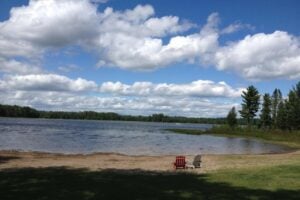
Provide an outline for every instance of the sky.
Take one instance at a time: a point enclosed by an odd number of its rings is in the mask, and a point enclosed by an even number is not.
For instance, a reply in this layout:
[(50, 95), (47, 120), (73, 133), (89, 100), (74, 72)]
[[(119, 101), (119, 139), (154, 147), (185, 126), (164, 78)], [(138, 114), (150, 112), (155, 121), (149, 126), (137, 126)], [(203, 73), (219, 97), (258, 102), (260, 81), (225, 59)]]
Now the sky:
[(300, 0), (248, 0), (243, 1), (233, 0), (187, 0), (183, 1), (161, 0), (34, 0), (0, 0), (0, 104), (30, 106), (40, 110), (73, 111), (89, 110), (101, 112), (116, 112), (121, 114), (146, 115), (157, 113), (180, 116), (205, 117), (224, 117), (233, 106), (240, 109), (241, 93), (250, 85), (255, 85), (261, 94), (273, 92), (275, 88), (279, 88), (285, 96), (300, 79)]

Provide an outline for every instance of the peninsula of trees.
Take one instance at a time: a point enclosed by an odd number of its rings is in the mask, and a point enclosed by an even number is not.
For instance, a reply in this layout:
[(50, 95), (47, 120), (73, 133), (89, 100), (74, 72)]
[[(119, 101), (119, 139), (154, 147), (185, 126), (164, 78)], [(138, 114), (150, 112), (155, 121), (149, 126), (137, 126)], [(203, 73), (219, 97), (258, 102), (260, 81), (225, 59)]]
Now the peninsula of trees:
[[(276, 88), (271, 96), (269, 93), (265, 93), (262, 98), (257, 89), (252, 85), (247, 88), (242, 94), (242, 99), (241, 110), (239, 110), (240, 115), (246, 122), (246, 123), (250, 129), (253, 124), (257, 124), (258, 128), (267, 129), (295, 130), (300, 130), (300, 80), (289, 92), (287, 98), (283, 98), (282, 94), (280, 90)], [(237, 114), (234, 106), (229, 112), (227, 116), (227, 123), (233, 128), (239, 123), (236, 119)], [(258, 112), (261, 105), (260, 115), (258, 117)]]

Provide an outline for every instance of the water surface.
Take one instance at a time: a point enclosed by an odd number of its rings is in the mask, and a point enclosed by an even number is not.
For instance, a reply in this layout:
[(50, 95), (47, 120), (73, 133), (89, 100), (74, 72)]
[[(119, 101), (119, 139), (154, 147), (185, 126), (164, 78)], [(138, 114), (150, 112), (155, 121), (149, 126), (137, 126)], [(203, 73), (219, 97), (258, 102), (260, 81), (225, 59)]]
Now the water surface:
[(174, 155), (183, 154), (187, 155), (204, 154), (248, 154), (277, 153), (289, 151), (290, 148), (260, 141), (252, 139), (224, 137), (205, 135), (197, 136), (193, 135), (175, 134), (164, 129), (174, 128), (195, 129), (207, 129), (213, 125), (195, 124), (165, 123), (107, 121), (81, 120), (38, 119), (8, 118), (0, 118), (0, 150), (40, 151), (45, 152), (76, 154), (78, 153), (85, 154), (97, 152), (112, 152), (130, 155)]

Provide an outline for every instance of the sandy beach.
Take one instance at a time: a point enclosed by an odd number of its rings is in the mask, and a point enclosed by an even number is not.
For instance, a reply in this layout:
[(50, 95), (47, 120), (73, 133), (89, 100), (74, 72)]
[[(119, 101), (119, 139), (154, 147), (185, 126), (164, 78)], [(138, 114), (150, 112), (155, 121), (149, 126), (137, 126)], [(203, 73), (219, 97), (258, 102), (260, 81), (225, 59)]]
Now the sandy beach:
[[(49, 153), (35, 152), (3, 151), (0, 151), (0, 170), (6, 169), (25, 168), (31, 167), (33, 168), (56, 167), (81, 168), (85, 168), (89, 170), (122, 169), (129, 170), (134, 169), (138, 169), (150, 171), (174, 171), (172, 163), (173, 163), (176, 157), (172, 155), (158, 156), (131, 156), (112, 153), (97, 153), (85, 155), (73, 155)], [(237, 168), (250, 168), (254, 166), (259, 167), (272, 166), (290, 164), (300, 159), (300, 150), (294, 152), (279, 154), (249, 155), (202, 155), (202, 167), (199, 169), (177, 170), (178, 171), (187, 171), (197, 173), (205, 173), (219, 170)], [(186, 156), (188, 161), (193, 161), (194, 156), (190, 155)]]

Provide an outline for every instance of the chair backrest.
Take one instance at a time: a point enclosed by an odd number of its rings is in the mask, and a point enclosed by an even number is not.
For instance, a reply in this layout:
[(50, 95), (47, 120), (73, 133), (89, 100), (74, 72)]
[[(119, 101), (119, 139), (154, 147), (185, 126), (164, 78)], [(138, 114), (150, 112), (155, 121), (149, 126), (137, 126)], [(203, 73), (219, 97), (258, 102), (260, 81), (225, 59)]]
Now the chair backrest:
[(195, 156), (193, 163), (194, 166), (196, 167), (200, 167), (201, 161), (201, 155), (196, 155), (198, 156)]
[(176, 156), (176, 163), (175, 161), (177, 167), (178, 166), (185, 166), (186, 162), (185, 161), (185, 157), (183, 156)]

